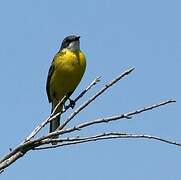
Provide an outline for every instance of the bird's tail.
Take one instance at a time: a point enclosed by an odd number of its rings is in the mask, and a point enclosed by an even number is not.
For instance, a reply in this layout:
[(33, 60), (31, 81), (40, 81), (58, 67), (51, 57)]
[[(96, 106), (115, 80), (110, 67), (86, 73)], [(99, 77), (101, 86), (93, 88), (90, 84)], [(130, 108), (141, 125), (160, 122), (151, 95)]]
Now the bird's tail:
[(53, 132), (59, 127), (60, 123), (60, 116), (61, 115), (57, 116), (54, 120), (50, 122), (50, 130), (49, 131), (50, 133)]
[[(60, 115), (58, 115), (55, 119), (50, 122), (50, 130), (49, 131), (50, 133), (55, 131), (60, 125)], [(59, 106), (61, 107), (57, 108), (56, 112), (55, 113), (55, 114), (61, 111), (63, 107), (64, 106)], [(51, 114), (52, 112), (56, 106), (57, 104), (52, 103), (52, 107)], [(53, 139), (59, 138), (58, 137), (58, 136), (54, 136)]]

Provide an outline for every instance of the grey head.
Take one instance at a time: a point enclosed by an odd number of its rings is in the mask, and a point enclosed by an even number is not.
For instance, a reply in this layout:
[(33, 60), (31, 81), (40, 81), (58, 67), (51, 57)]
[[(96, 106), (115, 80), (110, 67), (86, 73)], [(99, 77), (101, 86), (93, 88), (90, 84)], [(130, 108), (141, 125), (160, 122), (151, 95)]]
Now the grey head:
[(74, 51), (79, 50), (80, 50), (80, 40), (79, 42), (80, 36), (73, 35), (69, 35), (71, 36), (68, 36), (65, 38), (64, 39), (61, 45), (61, 46), (60, 50), (67, 49)]

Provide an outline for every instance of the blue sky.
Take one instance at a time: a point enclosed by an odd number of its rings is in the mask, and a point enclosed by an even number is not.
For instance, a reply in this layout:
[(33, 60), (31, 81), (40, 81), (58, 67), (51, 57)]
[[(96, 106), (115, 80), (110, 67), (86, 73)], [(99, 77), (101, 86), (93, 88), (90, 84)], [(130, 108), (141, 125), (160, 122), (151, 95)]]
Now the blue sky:
[[(132, 121), (123, 121), (87, 129), (81, 134), (91, 134), (108, 131), (118, 131), (130, 133), (154, 135), (181, 142), (180, 123), (180, 115), (179, 115), (181, 95), (180, 77), (181, 55), (181, 26), (180, 21), (181, 13), (180, 9), (181, 5), (180, 1), (157, 0), (147, 1), (142, 0), (116, 1), (107, 0), (101, 1), (92, 0), (88, 1), (31, 0), (27, 1), (19, 0), (14, 1), (2, 0), (0, 4), (0, 68), (0, 78), (1, 86), (0, 101), (1, 123), (0, 129), (1, 142), (0, 155), (2, 156), (24, 139), (31, 131), (38, 124), (50, 113), (50, 107), (46, 95), (45, 86), (48, 68), (54, 55), (58, 50), (64, 37), (71, 34), (79, 34), (81, 38), (81, 47), (87, 58), (87, 69), (83, 79), (73, 96), (74, 97), (96, 77), (101, 75), (102, 79), (99, 84), (78, 102), (77, 106), (97, 91), (102, 85), (116, 76), (126, 69), (132, 67), (136, 68), (134, 72), (109, 90), (75, 118), (72, 124), (129, 111), (147, 105), (171, 98), (176, 98), (178, 103), (136, 116)], [(50, 150), (29, 153), (15, 163), (1, 176), (4, 180), (21, 179), (29, 180), (34, 179), (62, 179), (66, 180), (75, 179), (85, 179), (89, 180), (96, 179), (133, 179), (146, 180), (161, 179), (168, 180), (181, 178), (180, 168), (181, 164), (181, 148), (153, 141), (123, 139), (85, 144)], [(69, 111), (64, 118), (72, 111)], [(48, 126), (44, 132), (48, 131)]]

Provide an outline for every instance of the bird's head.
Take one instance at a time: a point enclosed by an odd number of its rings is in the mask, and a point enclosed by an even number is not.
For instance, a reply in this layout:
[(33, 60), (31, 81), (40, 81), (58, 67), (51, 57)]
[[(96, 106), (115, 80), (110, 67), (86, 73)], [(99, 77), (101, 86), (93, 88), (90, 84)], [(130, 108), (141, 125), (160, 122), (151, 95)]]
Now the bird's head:
[(65, 38), (64, 39), (61, 45), (60, 51), (61, 50), (62, 50), (66, 48), (67, 49), (74, 51), (80, 50), (80, 40), (79, 42), (80, 36), (71, 35), (69, 36), (68, 36)]

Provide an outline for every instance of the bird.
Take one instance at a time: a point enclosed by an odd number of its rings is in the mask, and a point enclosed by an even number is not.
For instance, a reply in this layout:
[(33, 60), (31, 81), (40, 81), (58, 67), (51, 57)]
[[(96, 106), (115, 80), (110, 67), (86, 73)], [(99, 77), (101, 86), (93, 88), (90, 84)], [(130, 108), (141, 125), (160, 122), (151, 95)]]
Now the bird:
[[(49, 104), (50, 102), (52, 107), (51, 110), (51, 114), (55, 108), (60, 101), (65, 97), (66, 97), (64, 101), (64, 102), (69, 99), (73, 109), (74, 104), (75, 105), (73, 100), (70, 99), (70, 97), (80, 82), (84, 74), (86, 67), (86, 59), (85, 55), (80, 49), (80, 36), (74, 35), (70, 35), (66, 37), (65, 37), (63, 41), (59, 50), (54, 57), (48, 72), (48, 75), (46, 85), (46, 90), (48, 98)], [(50, 122), (50, 128), (49, 133), (54, 132), (60, 125), (60, 115)], [(56, 109), (55, 113), (56, 113), (60, 112), (63, 108), (63, 104)], [(58, 138), (58, 136), (54, 137), (52, 138)]]

